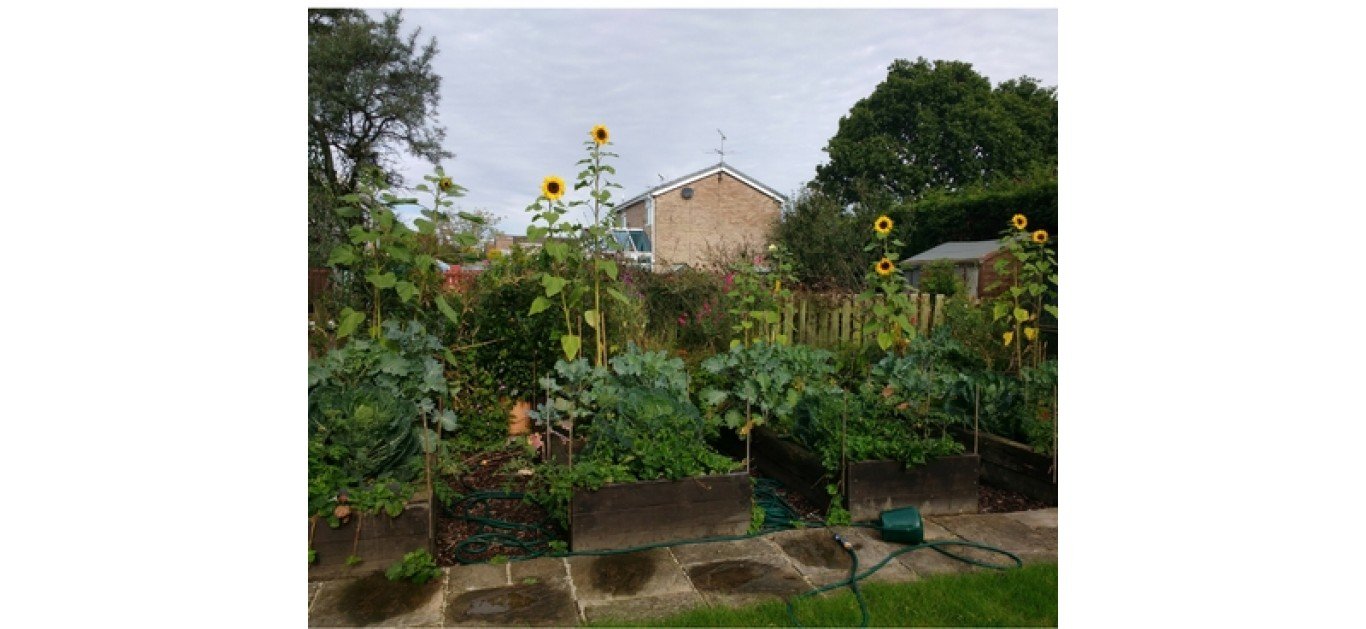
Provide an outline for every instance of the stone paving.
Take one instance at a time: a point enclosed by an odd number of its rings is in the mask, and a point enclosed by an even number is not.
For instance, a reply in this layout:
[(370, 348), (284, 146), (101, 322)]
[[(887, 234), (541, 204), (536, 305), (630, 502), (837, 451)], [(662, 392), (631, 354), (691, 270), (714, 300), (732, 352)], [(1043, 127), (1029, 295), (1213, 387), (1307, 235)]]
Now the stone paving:
[[(617, 555), (544, 558), (498, 565), (471, 565), (446, 568), (441, 579), (422, 586), (388, 581), (381, 575), (309, 583), (309, 626), (342, 626), (572, 626), (605, 618), (644, 622), (702, 606), (733, 606), (788, 597), (846, 578), (851, 560), (830, 537), (835, 531), (853, 543), (861, 572), (906, 545), (883, 541), (876, 530), (857, 527), (833, 527), (785, 531), (744, 540), (680, 545)], [(925, 540), (968, 540), (1014, 552), (1026, 563), (1057, 561), (1057, 508), (1025, 512), (925, 517)], [(983, 570), (928, 549), (901, 554), (870, 577), (869, 581), (912, 581), (934, 574)], [(998, 555), (955, 549), (956, 553), (994, 563), (1009, 560)]]

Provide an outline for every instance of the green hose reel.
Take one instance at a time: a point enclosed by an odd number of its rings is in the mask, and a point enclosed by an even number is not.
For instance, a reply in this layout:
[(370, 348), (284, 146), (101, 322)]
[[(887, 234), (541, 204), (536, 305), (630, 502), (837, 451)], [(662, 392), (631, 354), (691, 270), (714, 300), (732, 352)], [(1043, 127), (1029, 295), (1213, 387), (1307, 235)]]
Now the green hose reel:
[(924, 540), (924, 526), (920, 512), (914, 507), (906, 507), (885, 511), (880, 514), (880, 525), (883, 541), (911, 544), (921, 544)]

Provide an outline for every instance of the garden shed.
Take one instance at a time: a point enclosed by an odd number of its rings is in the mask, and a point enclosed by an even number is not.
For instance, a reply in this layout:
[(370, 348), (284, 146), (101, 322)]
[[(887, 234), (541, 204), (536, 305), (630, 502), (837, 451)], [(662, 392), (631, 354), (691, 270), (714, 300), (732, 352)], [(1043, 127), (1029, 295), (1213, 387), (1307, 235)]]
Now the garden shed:
[(621, 203), (616, 210), (617, 227), (632, 230), (641, 229), (653, 247), (653, 260), (657, 268), (667, 268), (679, 265), (700, 266), (720, 255), (730, 255), (743, 250), (758, 251), (770, 243), (773, 227), (787, 198), (770, 187), (722, 162), (673, 180), (665, 182)]
[(910, 283), (918, 289), (926, 266), (932, 263), (942, 261), (952, 262), (956, 273), (963, 282), (966, 295), (973, 298), (988, 296), (983, 294), (987, 287), (998, 279), (995, 269), (995, 261), (1005, 253), (999, 240), (982, 240), (984, 241), (947, 242), (915, 255), (901, 262), (902, 268), (907, 272)]

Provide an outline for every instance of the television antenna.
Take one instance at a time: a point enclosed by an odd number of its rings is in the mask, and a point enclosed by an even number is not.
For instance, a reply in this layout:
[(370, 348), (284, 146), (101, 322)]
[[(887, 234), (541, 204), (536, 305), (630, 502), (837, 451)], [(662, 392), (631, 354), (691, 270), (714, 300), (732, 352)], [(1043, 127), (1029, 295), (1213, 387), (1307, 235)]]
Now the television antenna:
[(724, 145), (726, 140), (728, 139), (723, 132), (718, 127), (717, 131), (721, 141), (720, 148), (711, 150), (710, 152), (718, 154), (720, 157), (720, 162), (723, 166), (726, 152)]

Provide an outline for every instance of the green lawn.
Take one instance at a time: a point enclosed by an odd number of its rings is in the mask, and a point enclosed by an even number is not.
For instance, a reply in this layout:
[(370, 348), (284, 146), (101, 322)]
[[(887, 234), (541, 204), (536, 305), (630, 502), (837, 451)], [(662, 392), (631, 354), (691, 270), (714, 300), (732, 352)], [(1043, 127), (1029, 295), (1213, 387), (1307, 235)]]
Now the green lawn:
[[(861, 588), (870, 611), (870, 626), (1057, 626), (1057, 564), (1036, 564), (1001, 572), (987, 571), (931, 577), (917, 582), (899, 583), (861, 583)], [(773, 601), (735, 609), (702, 608), (667, 618), (648, 621), (649, 626), (791, 626), (784, 602)], [(847, 587), (830, 596), (803, 599), (796, 607), (797, 618), (805, 627), (857, 626), (860, 618), (858, 605)], [(611, 621), (589, 623), (594, 626), (638, 626), (647, 621)]]

